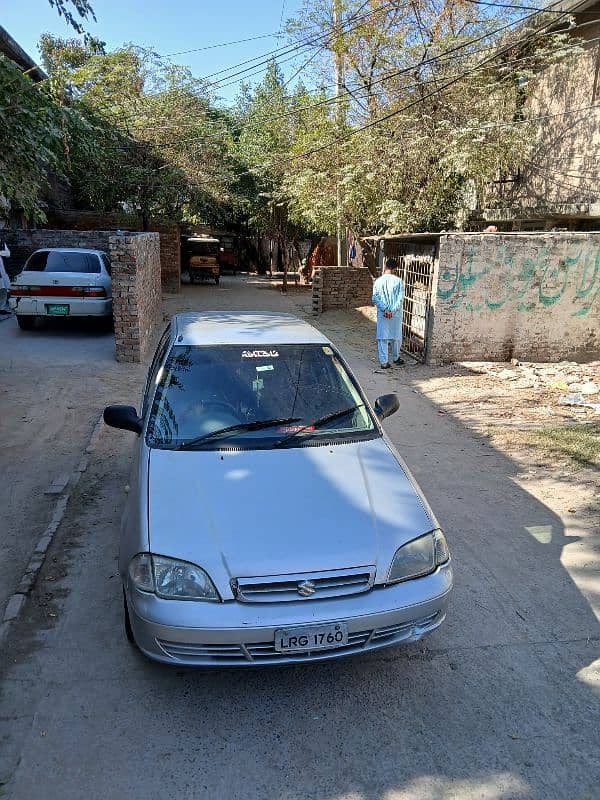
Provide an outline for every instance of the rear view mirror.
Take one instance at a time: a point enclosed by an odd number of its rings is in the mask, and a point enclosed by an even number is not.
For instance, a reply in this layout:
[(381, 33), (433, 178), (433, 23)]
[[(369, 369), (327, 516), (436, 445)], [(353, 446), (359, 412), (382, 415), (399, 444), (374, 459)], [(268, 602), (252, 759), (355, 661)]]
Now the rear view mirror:
[(112, 427), (132, 431), (139, 435), (143, 427), (143, 421), (139, 418), (136, 410), (133, 406), (119, 405), (110, 405), (105, 408), (103, 415), (105, 424)]
[(382, 420), (395, 413), (399, 408), (399, 401), (398, 396), (394, 393), (393, 393), (383, 395), (376, 399), (374, 406), (375, 411), (379, 419)]

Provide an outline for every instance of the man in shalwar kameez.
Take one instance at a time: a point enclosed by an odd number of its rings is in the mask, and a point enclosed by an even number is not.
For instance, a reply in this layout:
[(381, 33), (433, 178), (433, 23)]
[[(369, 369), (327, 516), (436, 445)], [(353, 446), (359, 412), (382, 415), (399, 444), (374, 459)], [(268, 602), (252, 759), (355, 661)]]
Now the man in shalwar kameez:
[(395, 364), (403, 364), (404, 360), (400, 356), (400, 350), (402, 342), (402, 326), (404, 287), (403, 281), (395, 273), (398, 264), (395, 259), (389, 258), (386, 262), (383, 275), (376, 279), (373, 286), (372, 302), (377, 308), (377, 325), (376, 332), (379, 360), (382, 368), (387, 369), (392, 367), (387, 358), (390, 344), (392, 348), (392, 356)]

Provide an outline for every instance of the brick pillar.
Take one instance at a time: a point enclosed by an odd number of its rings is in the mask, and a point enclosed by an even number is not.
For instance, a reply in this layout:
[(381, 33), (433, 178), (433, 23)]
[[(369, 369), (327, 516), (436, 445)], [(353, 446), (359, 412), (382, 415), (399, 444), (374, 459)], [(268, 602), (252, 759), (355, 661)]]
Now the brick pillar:
[(116, 355), (117, 361), (128, 362), (141, 362), (146, 358), (155, 338), (161, 316), (161, 270), (159, 233), (141, 233), (139, 234), (113, 235), (109, 236), (109, 252), (112, 264), (113, 304)]
[(322, 268), (316, 268), (313, 273), (312, 286), (312, 313), (315, 315), (321, 314), (323, 310), (322, 303), (322, 287), (323, 283)]

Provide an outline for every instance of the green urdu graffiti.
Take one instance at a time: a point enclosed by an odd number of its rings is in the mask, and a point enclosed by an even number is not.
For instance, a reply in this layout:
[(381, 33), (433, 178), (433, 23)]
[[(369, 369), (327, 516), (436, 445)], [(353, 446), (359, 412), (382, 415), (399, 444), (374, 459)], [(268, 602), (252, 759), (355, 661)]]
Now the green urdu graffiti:
[(572, 303), (575, 308), (571, 316), (586, 316), (600, 294), (600, 248), (589, 240), (567, 243), (562, 257), (556, 257), (556, 242), (550, 242), (538, 248), (511, 241), (495, 240), (485, 247), (481, 241), (467, 244), (464, 252), (440, 270), (437, 295), (440, 300), (449, 304), (449, 308), (463, 308), (468, 311), (499, 310), (509, 305), (519, 312), (531, 312), (540, 307), (550, 307), (562, 301)]

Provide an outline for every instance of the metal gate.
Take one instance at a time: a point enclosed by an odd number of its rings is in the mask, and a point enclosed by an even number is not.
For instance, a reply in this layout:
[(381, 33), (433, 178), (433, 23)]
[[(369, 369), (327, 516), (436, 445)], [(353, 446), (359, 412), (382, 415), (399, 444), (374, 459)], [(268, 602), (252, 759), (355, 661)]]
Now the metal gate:
[(431, 297), (433, 278), (437, 249), (437, 244), (429, 242), (425, 243), (392, 240), (386, 242), (385, 251), (387, 257), (395, 257), (398, 262), (398, 274), (404, 282), (403, 325), (403, 350), (419, 361), (425, 361), (427, 348), (428, 325), (431, 306)]

